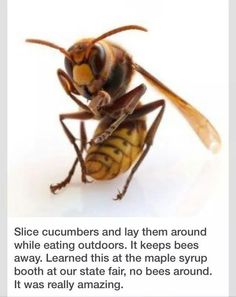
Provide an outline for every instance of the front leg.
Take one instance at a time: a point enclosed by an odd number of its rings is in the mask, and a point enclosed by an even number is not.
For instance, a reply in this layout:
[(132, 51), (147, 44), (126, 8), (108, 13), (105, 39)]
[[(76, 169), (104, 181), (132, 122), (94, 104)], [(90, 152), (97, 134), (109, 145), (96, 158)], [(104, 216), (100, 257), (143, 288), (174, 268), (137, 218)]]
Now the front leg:
[(102, 142), (106, 140), (118, 127), (129, 115), (133, 113), (140, 99), (145, 92), (146, 91), (146, 87), (143, 83), (137, 87), (119, 98), (113, 102), (109, 104), (105, 105), (100, 108), (100, 112), (101, 112), (111, 117), (111, 118), (115, 118), (115, 121), (101, 134), (93, 138), (90, 142), (92, 144), (97, 144)]
[(111, 99), (110, 95), (106, 92), (102, 90), (99, 90), (96, 95), (93, 96), (91, 101), (90, 102), (88, 106), (91, 111), (95, 116), (98, 120), (99, 119), (104, 115), (101, 109), (102, 109), (102, 107), (107, 105), (110, 103)]
[(77, 95), (80, 95), (74, 86), (74, 85), (72, 81), (68, 75), (61, 69), (58, 69), (57, 72), (58, 77), (61, 84), (65, 91), (76, 104), (84, 110), (89, 111), (90, 111), (89, 107), (73, 95), (73, 93)]

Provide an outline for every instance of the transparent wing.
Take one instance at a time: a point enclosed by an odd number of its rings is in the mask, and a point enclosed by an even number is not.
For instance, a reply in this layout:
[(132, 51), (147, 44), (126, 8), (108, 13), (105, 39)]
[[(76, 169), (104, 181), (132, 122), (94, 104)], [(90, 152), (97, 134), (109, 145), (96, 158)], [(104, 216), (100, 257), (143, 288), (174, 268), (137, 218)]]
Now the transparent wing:
[(189, 123), (205, 146), (209, 149), (214, 153), (216, 153), (220, 150), (221, 144), (221, 140), (219, 134), (213, 126), (206, 117), (201, 114), (200, 112), (187, 102), (177, 95), (151, 74), (139, 65), (134, 62), (133, 66), (136, 71), (143, 75), (148, 82), (156, 88), (168, 98), (177, 108)]

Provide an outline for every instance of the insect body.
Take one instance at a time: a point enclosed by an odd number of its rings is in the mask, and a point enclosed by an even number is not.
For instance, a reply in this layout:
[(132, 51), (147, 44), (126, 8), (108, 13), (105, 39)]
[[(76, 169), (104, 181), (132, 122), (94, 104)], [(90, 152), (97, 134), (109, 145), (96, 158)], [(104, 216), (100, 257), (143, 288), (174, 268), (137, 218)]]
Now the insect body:
[[(135, 29), (145, 31), (145, 28), (134, 25), (129, 25), (112, 30), (94, 39), (84, 39), (76, 43), (67, 50), (47, 41), (35, 39), (27, 39), (27, 41), (44, 45), (57, 49), (64, 54), (66, 72), (60, 69), (56, 72), (64, 89), (69, 96), (80, 108), (79, 112), (60, 114), (60, 121), (64, 130), (76, 153), (76, 158), (66, 178), (61, 182), (50, 186), (51, 191), (55, 193), (68, 184), (73, 176), (76, 166), (80, 162), (82, 174), (82, 182), (88, 182), (87, 175), (97, 180), (109, 180), (130, 169), (131, 170), (123, 189), (117, 195), (117, 199), (121, 199), (125, 195), (132, 177), (149, 151), (162, 118), (165, 108), (165, 100), (159, 100), (143, 105), (139, 102), (146, 90), (144, 83), (131, 90), (127, 91), (131, 79), (135, 70), (143, 75), (147, 81), (164, 94), (177, 108), (187, 120), (207, 148), (217, 152), (220, 146), (220, 138), (216, 130), (204, 116), (191, 105), (177, 95), (146, 70), (134, 62), (127, 52), (119, 46), (105, 40), (109, 36), (122, 31)], [(80, 121), (81, 146), (79, 147), (74, 136), (64, 122), (68, 119)], [(89, 119), (96, 119), (100, 121), (87, 149), (87, 139), (84, 122)], [(157, 109), (158, 113), (150, 128), (146, 127), (145, 115)], [(90, 101), (88, 105), (82, 102), (78, 97), (80, 95)], [(82, 154), (87, 151), (85, 158)]]

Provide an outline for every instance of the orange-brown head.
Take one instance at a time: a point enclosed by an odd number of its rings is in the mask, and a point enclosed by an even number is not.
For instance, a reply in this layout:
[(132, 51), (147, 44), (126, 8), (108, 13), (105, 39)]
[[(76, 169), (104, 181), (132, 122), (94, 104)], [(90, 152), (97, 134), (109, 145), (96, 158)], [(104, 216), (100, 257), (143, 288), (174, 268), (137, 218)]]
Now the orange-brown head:
[(63, 53), (65, 57), (65, 67), (68, 74), (73, 82), (75, 87), (79, 93), (89, 99), (91, 98), (91, 95), (95, 94), (100, 90), (107, 81), (112, 71), (114, 58), (112, 52), (109, 48), (109, 44), (102, 40), (107, 37), (122, 31), (135, 29), (138, 30), (147, 31), (146, 29), (140, 26), (134, 25), (128, 25), (130, 26), (125, 26), (114, 29), (103, 34), (96, 38), (91, 38), (83, 39), (77, 42), (67, 50), (57, 45), (47, 41), (36, 39), (26, 39), (27, 42), (35, 43), (51, 47), (56, 49)]
[(65, 67), (68, 74), (70, 76), (79, 92), (79, 93), (89, 99), (92, 94), (97, 92), (101, 88), (104, 83), (106, 79), (102, 73), (104, 68), (107, 67), (107, 60), (111, 58), (105, 44), (101, 42), (98, 42), (90, 47), (93, 39), (83, 39), (76, 43), (67, 50), (71, 58), (65, 57)]

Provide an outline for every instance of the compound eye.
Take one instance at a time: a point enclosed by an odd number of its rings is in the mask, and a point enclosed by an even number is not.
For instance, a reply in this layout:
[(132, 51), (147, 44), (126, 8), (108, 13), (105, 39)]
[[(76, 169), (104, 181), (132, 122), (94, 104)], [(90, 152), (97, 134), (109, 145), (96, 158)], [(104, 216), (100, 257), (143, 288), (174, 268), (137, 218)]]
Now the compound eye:
[(105, 51), (103, 47), (100, 45), (98, 44), (93, 47), (89, 56), (89, 61), (88, 61), (94, 75), (99, 75), (99, 74), (102, 70), (105, 64)]

